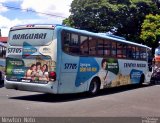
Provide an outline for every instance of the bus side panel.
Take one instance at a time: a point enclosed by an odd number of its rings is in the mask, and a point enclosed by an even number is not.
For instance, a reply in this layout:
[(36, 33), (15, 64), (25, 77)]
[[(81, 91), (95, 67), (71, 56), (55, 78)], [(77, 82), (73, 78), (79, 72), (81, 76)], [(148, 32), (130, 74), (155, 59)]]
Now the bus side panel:
[[(81, 62), (80, 61), (81, 58), (80, 57), (68, 55), (64, 53), (61, 54), (63, 54), (62, 57), (61, 70), (59, 86), (58, 93), (74, 93), (87, 91), (88, 81), (89, 83), (90, 77), (91, 76), (88, 76), (86, 72), (84, 72), (79, 70), (83, 67), (80, 67)], [(85, 59), (87, 59), (86, 57)], [(87, 75), (84, 75), (85, 74)]]
[(62, 53), (61, 73), (60, 75), (59, 92), (60, 93), (70, 93), (83, 92), (88, 90), (88, 85), (93, 77), (96, 76), (99, 70), (99, 64), (96, 59), (97, 58), (91, 57), (84, 57), (74, 56), (68, 55), (64, 53)]
[(63, 28), (59, 27), (57, 27), (55, 32), (58, 32), (56, 33), (57, 41), (57, 65), (56, 69), (58, 85), (58, 93), (72, 93), (81, 92), (85, 90), (85, 85), (80, 86), (79, 88), (75, 87), (75, 82), (77, 74), (78, 68), (79, 59), (78, 55), (77, 57), (65, 54), (64, 52), (63, 54), (62, 47), (62, 37), (61, 33)]
[(97, 63), (99, 64), (100, 68), (97, 74), (97, 75), (100, 79), (101, 83), (101, 89), (106, 88), (119, 86), (123, 85), (132, 84), (136, 84), (140, 83), (140, 81), (142, 74), (146, 75), (148, 72), (148, 65), (146, 61), (134, 60), (119, 59), (111, 58), (102, 58), (104, 59), (97, 58)]
[(148, 70), (148, 65), (146, 61), (130, 60), (119, 60), (119, 66), (120, 70), (119, 74), (120, 73), (117, 77), (119, 80), (120, 82), (121, 80), (121, 85), (130, 84), (138, 84), (140, 81), (141, 75), (144, 74), (144, 75), (147, 74)]
[(75, 57), (73, 56), (67, 55), (64, 53), (62, 53), (61, 68), (60, 75), (60, 79), (59, 84), (58, 93), (74, 93), (78, 91), (79, 90), (81, 91), (79, 92), (84, 91), (84, 86), (81, 86), (78, 88), (75, 87), (75, 82), (77, 74), (78, 69), (79, 57)]
[[(128, 60), (119, 59), (119, 60), (112, 58), (104, 58), (84, 57), (77, 57), (69, 55), (63, 53), (62, 57), (61, 72), (59, 91), (59, 93), (70, 93), (83, 92), (88, 90), (90, 82), (91, 82), (92, 78), (97, 77), (99, 77), (101, 86), (100, 88), (102, 89), (104, 88), (120, 86), (130, 84), (138, 84), (140, 81), (141, 75), (144, 74), (144, 76), (147, 72), (147, 63), (146, 61)], [(106, 65), (103, 65), (104, 62), (106, 62)]]

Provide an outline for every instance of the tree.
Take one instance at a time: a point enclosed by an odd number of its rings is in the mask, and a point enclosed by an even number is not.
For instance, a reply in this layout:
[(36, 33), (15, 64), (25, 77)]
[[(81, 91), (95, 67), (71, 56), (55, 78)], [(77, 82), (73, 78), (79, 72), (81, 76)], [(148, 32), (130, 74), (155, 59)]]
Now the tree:
[(141, 25), (146, 15), (150, 13), (157, 13), (158, 7), (157, 9), (156, 3), (152, 0), (73, 0), (72, 4), (71, 5), (71, 11), (70, 9), (71, 14), (68, 18), (63, 21), (63, 25), (64, 24), (81, 29), (82, 29), (95, 32), (106, 32), (110, 31), (117, 35), (122, 36), (128, 39), (129, 40), (138, 40), (140, 35), (141, 29)]
[(146, 17), (142, 25), (142, 29), (140, 37), (148, 46), (152, 47), (153, 53), (154, 53), (155, 48), (158, 47), (158, 43), (160, 40), (160, 15), (156, 15), (151, 14), (147, 15), (146, 16)]
[(160, 0), (154, 0), (154, 1), (157, 5), (158, 8), (160, 8)]
[[(115, 34), (123, 36), (130, 40), (136, 40), (137, 43), (144, 43), (140, 40), (139, 36), (140, 37), (141, 30), (141, 26), (146, 15), (150, 13), (157, 13), (157, 9), (158, 10), (155, 3), (154, 3), (150, 0), (142, 1), (144, 0), (138, 0), (140, 1), (133, 0), (133, 3), (129, 6), (125, 7), (127, 8), (125, 11), (125, 17), (119, 17), (118, 15), (118, 17), (120, 21), (119, 23), (121, 23), (117, 26), (118, 28), (117, 33)], [(119, 15), (123, 14), (122, 13), (122, 10), (121, 9)]]

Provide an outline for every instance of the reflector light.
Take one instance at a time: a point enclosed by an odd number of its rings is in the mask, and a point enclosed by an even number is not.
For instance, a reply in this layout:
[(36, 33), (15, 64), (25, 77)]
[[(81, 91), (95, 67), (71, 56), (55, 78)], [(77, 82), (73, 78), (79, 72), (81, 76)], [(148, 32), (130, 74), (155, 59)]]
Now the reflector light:
[(56, 78), (56, 73), (54, 71), (50, 71), (52, 72), (49, 72), (49, 76), (50, 80), (54, 80), (55, 82)]

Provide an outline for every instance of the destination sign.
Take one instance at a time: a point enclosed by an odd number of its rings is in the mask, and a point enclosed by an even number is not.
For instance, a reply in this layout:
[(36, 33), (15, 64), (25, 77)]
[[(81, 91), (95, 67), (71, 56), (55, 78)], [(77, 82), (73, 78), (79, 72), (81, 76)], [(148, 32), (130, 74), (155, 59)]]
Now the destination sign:
[(12, 36), (12, 40), (26, 39), (45, 39), (47, 35), (47, 33), (33, 33), (29, 34), (30, 33), (26, 34), (15, 34)]

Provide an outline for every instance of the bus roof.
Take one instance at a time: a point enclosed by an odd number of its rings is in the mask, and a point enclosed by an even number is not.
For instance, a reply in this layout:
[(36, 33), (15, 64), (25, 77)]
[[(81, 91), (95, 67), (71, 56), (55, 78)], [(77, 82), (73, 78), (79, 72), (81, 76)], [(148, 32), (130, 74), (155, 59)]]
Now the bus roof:
[(127, 43), (129, 44), (138, 46), (143, 47), (150, 49), (151, 49), (151, 48), (145, 45), (140, 44), (125, 40), (126, 39), (120, 38), (116, 38), (119, 36), (114, 36), (106, 35), (98, 33), (91, 32), (84, 30), (77, 29), (63, 25), (57, 24), (29, 24), (25, 25), (22, 25), (11, 27), (10, 30), (14, 30), (28, 28), (50, 28), (54, 29), (55, 27), (63, 29), (70, 31), (72, 31), (86, 35), (94, 36), (98, 37), (112, 40), (116, 40), (118, 42)]
[(10, 30), (14, 30), (28, 28), (52, 28), (53, 29), (57, 26), (63, 26), (59, 24), (28, 24), (26, 25), (20, 25), (11, 27)]

